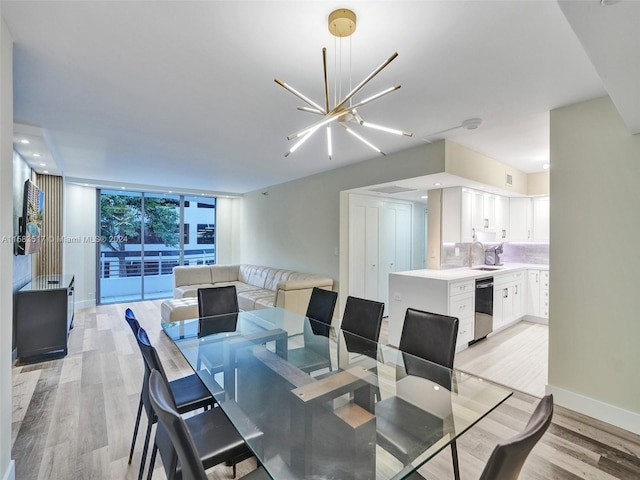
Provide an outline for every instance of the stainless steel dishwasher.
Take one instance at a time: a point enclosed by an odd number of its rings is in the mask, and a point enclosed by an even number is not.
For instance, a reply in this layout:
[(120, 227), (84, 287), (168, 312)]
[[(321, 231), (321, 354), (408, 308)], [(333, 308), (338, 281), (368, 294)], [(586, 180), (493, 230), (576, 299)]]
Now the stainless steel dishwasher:
[(476, 278), (475, 285), (475, 310), (474, 333), (474, 339), (468, 344), (470, 345), (484, 338), (493, 331), (493, 277)]

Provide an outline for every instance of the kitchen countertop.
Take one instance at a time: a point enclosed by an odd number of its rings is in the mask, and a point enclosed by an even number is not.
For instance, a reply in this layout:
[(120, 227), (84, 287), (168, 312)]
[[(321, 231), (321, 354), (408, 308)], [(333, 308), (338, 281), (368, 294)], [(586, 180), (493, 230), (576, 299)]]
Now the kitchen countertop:
[[(391, 273), (391, 275), (399, 275), (411, 277), (424, 278), (438, 280), (452, 281), (472, 279), (496, 275), (503, 273), (512, 272), (518, 270), (534, 269), (541, 270), (549, 270), (549, 266), (542, 264), (509, 263), (501, 266), (491, 267), (493, 266), (476, 265), (471, 269), (467, 267), (460, 268), (439, 270), (433, 269), (426, 269), (396, 272)], [(496, 268), (491, 271), (478, 270), (477, 267), (483, 267)]]

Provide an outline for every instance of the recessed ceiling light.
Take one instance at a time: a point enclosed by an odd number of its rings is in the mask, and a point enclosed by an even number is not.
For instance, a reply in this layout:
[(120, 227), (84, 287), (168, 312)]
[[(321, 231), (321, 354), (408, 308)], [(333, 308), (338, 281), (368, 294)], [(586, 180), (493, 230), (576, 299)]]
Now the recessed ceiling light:
[(39, 153), (35, 153), (34, 152), (33, 157), (40, 157), (41, 155)]
[(21, 139), (20, 142), (20, 143), (24, 144), (28, 144), (30, 143), (29, 140), (25, 139)]
[(40, 163), (40, 166), (46, 166), (46, 163)]
[(434, 182), (434, 186), (439, 186), (442, 184), (440, 182), (436, 182), (435, 184)]
[(422, 197), (421, 195), (421, 199), (428, 199), (428, 196), (427, 195), (423, 195)]
[(44, 174), (48, 174), (50, 172), (48, 170), (44, 170), (43, 172)]
[(543, 165), (543, 167), (545, 170), (550, 168), (550, 164), (547, 163)]
[(89, 186), (89, 184), (88, 183), (84, 183), (83, 186)]
[(127, 188), (123, 186), (123, 187), (120, 188), (123, 190), (125, 190)]

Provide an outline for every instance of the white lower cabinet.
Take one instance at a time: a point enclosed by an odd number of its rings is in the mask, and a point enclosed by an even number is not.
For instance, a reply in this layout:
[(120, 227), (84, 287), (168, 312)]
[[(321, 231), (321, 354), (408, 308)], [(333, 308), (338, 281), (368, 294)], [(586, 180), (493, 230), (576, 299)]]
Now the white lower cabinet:
[(474, 280), (466, 280), (449, 284), (449, 315), (458, 318), (459, 322), (456, 346), (464, 345), (473, 339), (474, 332), (475, 302), (474, 289), (475, 285)]
[(494, 276), (494, 293), (493, 316), (493, 327), (494, 331), (508, 324), (521, 318), (524, 314), (524, 307), (523, 303), (524, 295), (524, 271), (517, 271)]
[(548, 318), (549, 310), (549, 270), (538, 270), (528, 269), (528, 281), (527, 314), (534, 317)]

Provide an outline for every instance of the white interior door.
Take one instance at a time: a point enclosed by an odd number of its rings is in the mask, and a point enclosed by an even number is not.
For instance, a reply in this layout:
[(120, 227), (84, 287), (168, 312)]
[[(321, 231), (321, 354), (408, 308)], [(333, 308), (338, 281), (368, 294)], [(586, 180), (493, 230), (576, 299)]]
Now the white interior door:
[(349, 295), (374, 300), (378, 299), (379, 287), (378, 283), (379, 273), (379, 264), (378, 259), (379, 241), (378, 237), (380, 217), (381, 202), (376, 199), (351, 195), (349, 206)]

